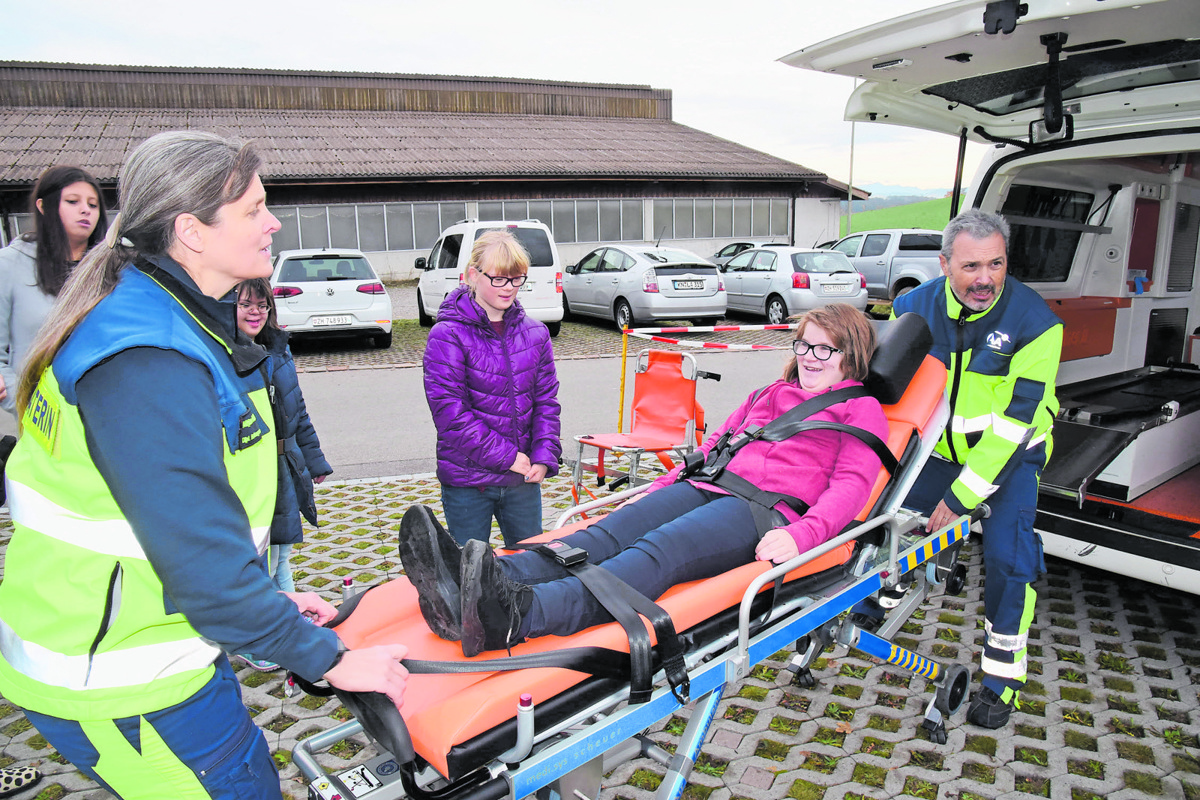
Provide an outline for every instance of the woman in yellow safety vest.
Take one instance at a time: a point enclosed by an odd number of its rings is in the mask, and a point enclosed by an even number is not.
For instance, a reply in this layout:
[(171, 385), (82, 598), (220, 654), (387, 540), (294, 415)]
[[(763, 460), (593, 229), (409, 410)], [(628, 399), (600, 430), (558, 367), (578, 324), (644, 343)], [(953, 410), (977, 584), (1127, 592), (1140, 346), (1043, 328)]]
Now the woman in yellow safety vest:
[(280, 786), (266, 742), (241, 704), (240, 686), (223, 652), (248, 652), (345, 689), (383, 692), (399, 704), (405, 684), (401, 645), (346, 651), (333, 631), (317, 625), (333, 617), (334, 607), (313, 593), (287, 594), (274, 591), (265, 558), (276, 489), (277, 444), (262, 365), (267, 352), (236, 330), (236, 283), (271, 274), (271, 239), (280, 222), (268, 211), (256, 153), (207, 133), (179, 132), (155, 135), (136, 149), (122, 169), (119, 185), (121, 215), (75, 271), (31, 351), (17, 397), (23, 434), (8, 463), (9, 499), (14, 525), (0, 591), (0, 694), (21, 707), (45, 738), (79, 769), (121, 798), (280, 798)]

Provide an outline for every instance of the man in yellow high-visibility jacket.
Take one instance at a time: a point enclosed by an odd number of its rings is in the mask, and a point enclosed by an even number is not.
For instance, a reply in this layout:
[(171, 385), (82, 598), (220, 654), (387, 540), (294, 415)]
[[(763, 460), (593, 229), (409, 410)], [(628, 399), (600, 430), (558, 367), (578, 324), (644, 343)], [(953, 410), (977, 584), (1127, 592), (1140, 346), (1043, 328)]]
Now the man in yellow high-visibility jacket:
[(982, 656), (983, 686), (974, 693), (967, 716), (970, 723), (993, 729), (1006, 725), (1026, 678), (1027, 637), (1037, 597), (1031, 584), (1045, 568), (1040, 539), (1034, 529), (1039, 476), (1051, 453), (1051, 426), (1058, 409), (1055, 384), (1062, 343), (1062, 324), (1037, 293), (1007, 275), (1008, 224), (1001, 216), (971, 209), (953, 218), (945, 230), (940, 260), (944, 276), (895, 299), (893, 316), (912, 311), (924, 317), (933, 332), (935, 354), (949, 369), (950, 423), (905, 504), (929, 515), (929, 530), (937, 530), (986, 501), (992, 513), (982, 524), (985, 569), (985, 643)]

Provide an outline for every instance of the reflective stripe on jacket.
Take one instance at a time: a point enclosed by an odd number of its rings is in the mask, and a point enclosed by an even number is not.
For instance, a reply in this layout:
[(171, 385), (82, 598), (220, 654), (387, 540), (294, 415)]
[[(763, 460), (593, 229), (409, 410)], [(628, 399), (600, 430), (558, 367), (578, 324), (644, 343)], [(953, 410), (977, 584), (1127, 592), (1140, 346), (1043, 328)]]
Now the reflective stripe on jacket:
[(183, 614), (177, 612), (92, 459), (75, 396), (75, 384), (92, 366), (127, 348), (154, 347), (174, 350), (204, 365), (212, 377), (220, 408), (222, 439), (220, 445), (230, 484), (243, 505), (257, 552), (265, 552), (275, 495), (276, 447), (266, 390), (259, 381), (245, 382), (203, 337), (215, 339), (163, 286), (137, 269), (125, 268), (116, 289), (87, 315), (43, 374), (22, 420), (23, 434), (6, 467), (14, 532), (6, 556), (5, 578), (0, 589), (0, 692), (17, 705), (67, 719), (107, 719), (146, 713), (184, 701), (209, 680), (220, 649), (199, 636)]
[(956, 299), (945, 277), (926, 283), (894, 300), (893, 317), (912, 310), (922, 316), (930, 326), (934, 339), (933, 353), (949, 370), (947, 391), (951, 399), (951, 420), (937, 447), (938, 454), (963, 467), (944, 499), (955, 513), (969, 512), (995, 492), (1007, 465), (1017, 459), (1044, 466), (1051, 453), (1051, 427), (1059, 406), (1054, 390), (1062, 345), (1062, 324), (1038, 293), (1009, 276), (997, 300), (985, 312), (969, 313)]

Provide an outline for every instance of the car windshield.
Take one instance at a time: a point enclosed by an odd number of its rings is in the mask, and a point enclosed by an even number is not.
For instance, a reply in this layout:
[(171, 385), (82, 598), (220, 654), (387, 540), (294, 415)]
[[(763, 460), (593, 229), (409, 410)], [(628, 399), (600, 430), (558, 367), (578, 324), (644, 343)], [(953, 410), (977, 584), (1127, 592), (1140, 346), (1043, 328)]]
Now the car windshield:
[(356, 280), (376, 280), (376, 276), (366, 259), (360, 256), (319, 255), (321, 256), (290, 258), (285, 261), (280, 271), (278, 281), (284, 283), (293, 283), (323, 281)]
[(836, 251), (827, 251), (816, 253), (796, 253), (792, 255), (793, 265), (796, 271), (825, 273), (844, 272), (854, 272), (854, 267), (845, 255)]
[(695, 255), (686, 251), (669, 249), (660, 249), (651, 251), (641, 251), (641, 255), (645, 258), (653, 262), (664, 264), (677, 263), (687, 263), (705, 265), (704, 261)]
[(553, 253), (549, 239), (545, 231), (539, 228), (526, 228), (515, 226), (498, 226), (490, 228), (481, 228), (476, 231), (475, 238), (478, 239), (483, 233), (493, 230), (505, 230), (514, 236), (521, 244), (529, 255), (531, 267), (554, 266)]

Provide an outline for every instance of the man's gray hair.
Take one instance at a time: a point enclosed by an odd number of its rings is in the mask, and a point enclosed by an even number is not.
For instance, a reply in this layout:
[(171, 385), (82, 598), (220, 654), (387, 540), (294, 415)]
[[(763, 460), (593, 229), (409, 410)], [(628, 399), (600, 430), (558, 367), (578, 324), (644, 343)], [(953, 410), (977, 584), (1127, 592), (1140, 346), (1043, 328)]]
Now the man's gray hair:
[(950, 260), (954, 243), (959, 234), (965, 233), (974, 239), (983, 239), (1000, 232), (1007, 252), (1010, 234), (1009, 224), (1001, 215), (982, 211), (976, 207), (962, 212), (949, 221), (943, 232), (941, 255), (948, 261)]

